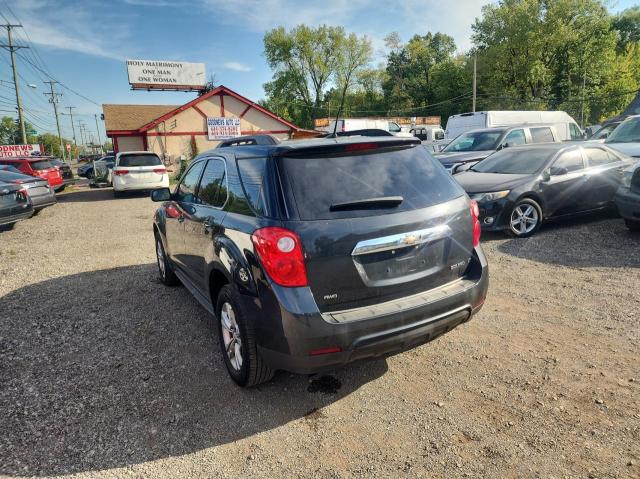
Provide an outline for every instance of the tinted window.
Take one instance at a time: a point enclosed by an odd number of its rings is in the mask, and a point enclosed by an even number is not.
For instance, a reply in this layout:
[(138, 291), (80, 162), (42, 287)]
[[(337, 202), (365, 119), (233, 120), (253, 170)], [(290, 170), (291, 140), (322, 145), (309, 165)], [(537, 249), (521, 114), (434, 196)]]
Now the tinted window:
[(198, 192), (198, 198), (204, 203), (216, 207), (222, 207), (226, 201), (227, 197), (225, 166), (224, 161), (217, 159), (212, 159), (208, 161), (200, 182), (200, 186)]
[(253, 158), (251, 159), (243, 159), (237, 161), (239, 173), (246, 196), (251, 206), (255, 212), (262, 216), (270, 216), (270, 212), (267, 209), (266, 193), (267, 169), (267, 158)]
[(527, 148), (508, 148), (503, 150), (496, 152), (472, 167), (472, 171), (487, 173), (512, 174), (532, 174), (541, 171), (546, 163), (556, 153), (556, 149), (550, 149), (537, 148), (533, 149)]
[[(423, 208), (451, 200), (463, 194), (462, 189), (434, 158), (428, 154), (424, 148), (413, 148), (350, 156), (316, 157), (297, 158), (285, 157), (280, 159), (280, 170), (291, 187), (296, 206), (301, 219), (308, 220), (373, 216)], [(400, 196), (404, 199), (399, 205), (387, 208), (356, 209), (341, 211), (329, 211), (332, 205), (343, 204), (361, 200), (392, 196)]]
[(444, 132), (442, 131), (436, 131), (434, 136), (435, 140), (440, 140), (444, 139)]
[(605, 150), (598, 148), (588, 148), (587, 146), (584, 150), (588, 160), (590, 166), (600, 166), (609, 164), (615, 161)]
[(550, 127), (541, 127), (539, 128), (530, 128), (531, 135), (533, 144), (534, 143), (554, 142), (554, 137)]
[(33, 170), (44, 170), (49, 169), (54, 167), (50, 161), (40, 160), (42, 161), (38, 161), (30, 162), (30, 165)]
[(575, 124), (571, 123), (569, 125), (570, 135), (571, 139), (575, 140), (584, 138), (579, 128)]
[(626, 142), (640, 142), (640, 117), (637, 117), (628, 119), (623, 122), (610, 134), (605, 143)]
[(199, 179), (205, 162), (201, 161), (191, 167), (186, 173), (181, 182), (178, 186), (175, 193), (176, 201), (191, 202), (191, 203), (196, 202), (196, 198), (195, 194)]
[(155, 166), (162, 165), (160, 158), (154, 154), (133, 154), (129, 155), (124, 155), (120, 156), (118, 166), (123, 167), (136, 167)]
[(589, 139), (606, 139), (610, 134), (618, 125), (618, 123), (614, 124), (612, 124), (605, 126), (592, 135)]
[(451, 142), (443, 151), (446, 152), (473, 151), (492, 150), (496, 149), (499, 138), (504, 130), (500, 131), (494, 131), (470, 132), (462, 134)]
[(525, 130), (519, 129), (511, 131), (505, 138), (504, 144), (509, 144), (509, 146), (521, 145), (526, 143), (524, 131)]
[(558, 158), (554, 163), (553, 167), (557, 169), (559, 168), (563, 168), (567, 170), (567, 172), (571, 172), (580, 170), (584, 168), (584, 164), (582, 155), (579, 150), (573, 150), (561, 154)]
[(400, 132), (401, 130), (400, 126), (393, 122), (389, 122), (388, 124), (389, 132), (394, 133)]

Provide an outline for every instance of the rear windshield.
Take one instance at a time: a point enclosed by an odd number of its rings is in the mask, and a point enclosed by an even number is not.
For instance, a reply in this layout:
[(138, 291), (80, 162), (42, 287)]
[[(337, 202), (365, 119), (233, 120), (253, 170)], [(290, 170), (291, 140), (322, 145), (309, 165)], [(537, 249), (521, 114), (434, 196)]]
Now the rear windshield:
[[(438, 162), (423, 148), (413, 148), (352, 156), (345, 156), (302, 158), (284, 157), (280, 158), (280, 169), (291, 187), (300, 218), (304, 220), (315, 220), (374, 216), (423, 208), (454, 199), (464, 194), (463, 190)], [(331, 211), (331, 206), (348, 204), (353, 202), (392, 197), (402, 197), (400, 204)]]
[(127, 167), (136, 167), (153, 166), (162, 165), (160, 158), (154, 154), (133, 154), (129, 155), (124, 155), (120, 156), (118, 166)]
[(50, 161), (46, 160), (40, 160), (42, 161), (38, 161), (30, 162), (30, 165), (33, 170), (44, 170), (49, 169), (54, 167), (52, 163)]

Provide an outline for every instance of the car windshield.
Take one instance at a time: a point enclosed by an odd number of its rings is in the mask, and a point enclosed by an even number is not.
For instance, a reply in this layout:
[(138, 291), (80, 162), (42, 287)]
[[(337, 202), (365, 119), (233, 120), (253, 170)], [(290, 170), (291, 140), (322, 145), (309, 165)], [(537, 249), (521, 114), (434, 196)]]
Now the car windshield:
[(553, 157), (557, 150), (549, 148), (522, 149), (516, 148), (508, 148), (495, 153), (473, 166), (470, 171), (485, 173), (512, 174), (533, 174), (541, 171), (548, 160)]
[(503, 132), (501, 131), (478, 131), (465, 133), (456, 138), (444, 148), (443, 152), (467, 152), (472, 151), (495, 150), (497, 147), (498, 141)]
[(610, 124), (605, 126), (599, 130), (594, 133), (589, 139), (592, 140), (604, 139), (608, 137), (608, 135), (620, 124), (618, 123), (613, 123), (615, 124)]
[(609, 135), (605, 143), (619, 143), (640, 142), (640, 117), (634, 117), (623, 122)]
[(46, 160), (38, 160), (40, 161), (36, 161), (30, 162), (30, 165), (33, 170), (44, 170), (49, 169), (54, 167), (50, 161)]
[(129, 155), (124, 155), (120, 156), (118, 166), (123, 167), (136, 167), (155, 166), (162, 165), (160, 158), (154, 154), (133, 154)]

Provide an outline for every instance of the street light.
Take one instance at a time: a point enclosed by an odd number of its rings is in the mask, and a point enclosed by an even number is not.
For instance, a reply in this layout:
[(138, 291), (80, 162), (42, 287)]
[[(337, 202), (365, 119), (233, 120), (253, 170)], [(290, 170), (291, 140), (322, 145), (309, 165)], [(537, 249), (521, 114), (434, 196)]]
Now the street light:
[(28, 84), (27, 86), (33, 89), (36, 89), (37, 87), (37, 85), (33, 84)]

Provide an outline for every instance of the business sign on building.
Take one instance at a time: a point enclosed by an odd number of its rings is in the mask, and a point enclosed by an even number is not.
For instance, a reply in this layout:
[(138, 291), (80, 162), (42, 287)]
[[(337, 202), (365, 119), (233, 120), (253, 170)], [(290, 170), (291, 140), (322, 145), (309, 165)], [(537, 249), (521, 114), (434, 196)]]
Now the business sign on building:
[(205, 88), (206, 79), (204, 63), (193, 63), (174, 61), (140, 60), (130, 59), (126, 60), (129, 83), (133, 89), (160, 90), (201, 90)]
[(24, 145), (0, 145), (0, 158), (8, 158), (28, 156), (34, 156), (42, 154), (41, 145), (37, 144), (26, 144)]
[(221, 140), (241, 136), (240, 118), (213, 117), (207, 117), (207, 124), (208, 140)]

